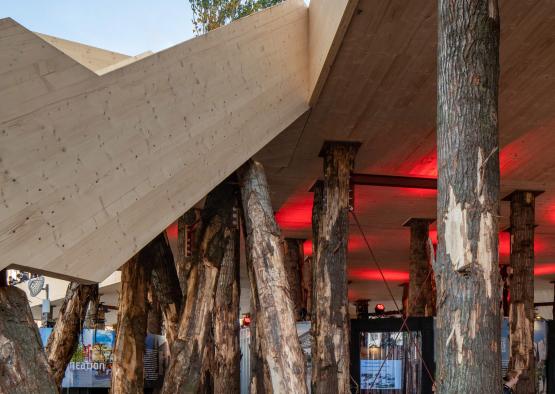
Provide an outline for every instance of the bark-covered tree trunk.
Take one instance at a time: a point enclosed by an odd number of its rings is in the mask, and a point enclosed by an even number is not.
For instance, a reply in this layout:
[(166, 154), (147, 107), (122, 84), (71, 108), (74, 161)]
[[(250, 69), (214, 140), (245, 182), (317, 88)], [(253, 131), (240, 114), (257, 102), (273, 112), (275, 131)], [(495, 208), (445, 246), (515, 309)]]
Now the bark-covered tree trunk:
[(143, 361), (147, 319), (147, 292), (150, 280), (151, 266), (141, 258), (141, 251), (121, 267), (121, 288), (118, 313), (116, 338), (113, 351), (112, 382), (112, 392), (120, 394), (143, 394), (144, 387)]
[(432, 288), (433, 275), (429, 272), (432, 268), (429, 263), (430, 259), (428, 248), (429, 228), (429, 224), (434, 220), (413, 218), (408, 221), (405, 226), (410, 227), (411, 235), (410, 241), (409, 270), (410, 275), (408, 301), (408, 315), (418, 317), (433, 316), (435, 313), (435, 295)]
[(185, 295), (187, 290), (187, 281), (193, 260), (193, 253), (192, 249), (194, 245), (196, 230), (200, 226), (196, 226), (199, 219), (199, 213), (197, 208), (192, 208), (178, 219), (178, 229), (177, 252), (177, 256), (175, 260), (176, 269), (182, 293)]
[(409, 282), (405, 282), (399, 285), (403, 290), (402, 297), (402, 313), (403, 317), (407, 316), (409, 301)]
[(434, 270), (436, 279), (438, 306), (436, 325), (436, 387), (438, 393), (496, 393), (501, 391), (500, 326), (500, 283), (498, 263), (499, 170), (498, 115), (499, 39), (499, 14), (496, 0), (479, 0), (461, 1), (439, 0), (437, 133), (438, 159), (438, 257)]
[[(257, 319), (259, 307), (258, 292), (256, 286), (256, 282), (253, 265), (251, 260), (252, 254), (246, 252), (246, 264), (249, 277), (251, 296), (251, 322), (249, 327), (250, 331), (250, 371), (249, 394), (272, 394), (272, 390), (268, 367), (265, 363), (263, 356), (261, 344), (261, 330), (257, 323)], [(243, 233), (246, 234), (245, 222), (243, 219)]]
[(234, 215), (234, 208), (236, 200), (233, 187), (228, 181), (217, 186), (207, 197), (205, 206), (202, 212), (201, 225), (198, 237), (199, 241), (198, 246), (189, 275), (187, 286), (186, 304), (180, 320), (179, 333), (171, 350), (172, 356), (168, 370), (165, 377), (163, 393), (191, 393), (196, 394), (200, 387), (202, 376), (206, 371), (205, 362), (205, 356), (211, 352), (207, 350), (207, 343), (212, 332), (212, 315), (215, 302), (215, 295), (219, 274), (226, 252), (226, 246), (230, 242), (236, 242), (230, 229), (236, 226)]
[(100, 305), (100, 301), (99, 288), (98, 284), (93, 284), (91, 289), (91, 293), (89, 297), (89, 301), (87, 306), (87, 310), (84, 323), (83, 328), (90, 329), (104, 329), (105, 326), (99, 327), (99, 316), (103, 314), (99, 312)]
[(152, 267), (152, 275), (151, 279), (153, 288), (164, 318), (164, 324), (166, 335), (170, 349), (177, 335), (182, 302), (183, 297), (175, 264), (171, 248), (167, 239), (165, 233), (161, 233), (141, 251), (141, 255)]
[(257, 325), (261, 331), (260, 339), (264, 358), (269, 370), (272, 389), (274, 393), (307, 393), (305, 359), (297, 335), (294, 317), (294, 306), (288, 294), (288, 286), (284, 263), (284, 258), (279, 229), (275, 220), (266, 179), (262, 165), (254, 161), (250, 160), (237, 171), (240, 185), (246, 228), (246, 250), (253, 267), (258, 298)]
[[(312, 250), (311, 269), (312, 273), (311, 280), (311, 314), (312, 332), (315, 332), (317, 322), (316, 321), (315, 305), (317, 298), (315, 292), (316, 275), (318, 271), (317, 266), (318, 261), (317, 256), (319, 235), (325, 201), (324, 200), (324, 185), (323, 181), (319, 180), (314, 185), (312, 189), (313, 195), (312, 220)], [(311, 374), (311, 383), (313, 387), (315, 386), (314, 373)], [(313, 346), (312, 352), (314, 352), (314, 348)]]
[(8, 279), (7, 270), (5, 269), (0, 271), (0, 287), (7, 287), (8, 285)]
[(240, 367), (239, 320), (239, 302), (240, 294), (239, 275), (240, 253), (240, 232), (238, 224), (238, 196), (234, 196), (234, 214), (236, 220), (233, 227), (227, 227), (225, 237), (224, 253), (215, 294), (215, 305), (213, 315), (213, 333), (214, 345), (213, 366), (211, 373), (213, 377), (214, 393), (221, 393), (240, 394)]
[(161, 307), (156, 294), (157, 294), (151, 282), (147, 294), (148, 305), (147, 306), (147, 333), (158, 335), (162, 335), (163, 327), (163, 316)]
[(302, 247), (304, 240), (301, 239), (285, 238), (284, 243), (285, 268), (289, 286), (291, 300), (293, 301), (296, 321), (300, 321), (306, 314), (306, 309), (303, 303), (302, 278), (303, 252)]
[(534, 333), (534, 239), (535, 217), (535, 193), (530, 191), (516, 191), (510, 195), (511, 207), (510, 221), (511, 225), (511, 247), (510, 262), (512, 269), (512, 275), (510, 281), (510, 300), (509, 311), (510, 333), (510, 357), (508, 370), (513, 372), (518, 379), (514, 389), (517, 394), (530, 394), (535, 392), (535, 369), (533, 337)]
[(306, 256), (302, 262), (301, 275), (302, 304), (305, 312), (304, 317), (305, 320), (311, 320), (312, 316), (312, 287), (313, 274), (312, 270), (313, 260), (312, 256)]
[(56, 385), (60, 387), (65, 374), (66, 368), (75, 350), (83, 325), (86, 313), (88, 302), (97, 290), (97, 285), (86, 285), (71, 281), (68, 285), (64, 301), (60, 309), (56, 323), (51, 334), (50, 334), (46, 348), (47, 359)]
[(43, 350), (41, 340), (37, 326), (34, 321), (25, 293), (20, 289), (2, 284), (0, 288), (0, 393), (13, 394), (24, 394), (35, 393), (54, 394), (58, 393), (58, 388), (49, 370), (47, 358)]
[(344, 142), (325, 143), (321, 154), (324, 159), (324, 206), (319, 227), (314, 286), (316, 323), (314, 334), (312, 358), (313, 364), (313, 394), (333, 393), (345, 394), (350, 392), (349, 354), (349, 322), (347, 288), (347, 247), (349, 219), (349, 190), (350, 174), (354, 166), (354, 160), (359, 144)]

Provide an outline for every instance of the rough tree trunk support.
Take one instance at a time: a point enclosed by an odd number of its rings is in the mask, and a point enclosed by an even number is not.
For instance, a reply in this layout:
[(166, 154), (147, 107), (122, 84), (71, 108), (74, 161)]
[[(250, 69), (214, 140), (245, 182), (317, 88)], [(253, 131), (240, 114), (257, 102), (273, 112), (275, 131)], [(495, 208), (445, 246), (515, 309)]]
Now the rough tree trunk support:
[(303, 302), (302, 275), (303, 255), (303, 251), (302, 247), (304, 240), (301, 239), (285, 238), (284, 243), (285, 266), (290, 292), (290, 296), (294, 306), (295, 316), (296, 321), (300, 321), (306, 314), (306, 308)]
[(87, 310), (84, 323), (83, 328), (90, 329), (104, 329), (104, 324), (99, 322), (99, 318), (104, 314), (99, 311), (100, 305), (100, 301), (99, 288), (98, 284), (94, 284), (91, 290), (91, 293), (89, 297), (89, 301), (87, 306)]
[(349, 188), (350, 174), (353, 169), (355, 156), (360, 144), (349, 142), (326, 142), (320, 155), (324, 158), (324, 182), (323, 197), (325, 202), (318, 231), (318, 237), (314, 285), (316, 323), (314, 333), (312, 357), (313, 363), (313, 393), (318, 394), (330, 393), (343, 394), (350, 393), (349, 350), (349, 319), (347, 289), (347, 248), (349, 217)]
[(182, 302), (183, 297), (175, 264), (170, 246), (165, 233), (161, 233), (141, 251), (141, 259), (152, 267), (152, 274), (151, 281), (155, 296), (162, 311), (166, 336), (170, 349), (177, 335)]
[(429, 225), (434, 219), (411, 218), (403, 225), (410, 228), (411, 233), (410, 242), (409, 267), (410, 278), (409, 283), (408, 306), (408, 316), (420, 317), (433, 316), (435, 313), (435, 295), (432, 287), (433, 273), (430, 273), (431, 267), (429, 263), (430, 259), (428, 247), (429, 229)]
[(279, 229), (276, 222), (271, 204), (268, 186), (262, 165), (257, 162), (250, 160), (237, 171), (238, 175), (245, 218), (246, 238), (246, 251), (252, 263), (259, 305), (256, 318), (257, 329), (261, 330), (260, 338), (264, 358), (269, 370), (272, 392), (277, 393), (307, 393), (305, 359), (297, 335), (294, 316), (294, 306), (288, 294), (288, 285)]
[[(268, 367), (265, 363), (263, 356), (261, 345), (261, 331), (257, 321), (259, 307), (258, 292), (256, 286), (256, 282), (254, 270), (251, 259), (252, 253), (246, 253), (245, 257), (250, 286), (251, 296), (251, 322), (249, 327), (250, 333), (250, 371), (249, 394), (272, 394), (272, 390), (271, 385)], [(243, 233), (244, 234), (248, 233), (245, 226), (245, 220), (241, 220)]]
[(239, 275), (240, 253), (240, 232), (238, 222), (238, 196), (227, 198), (233, 198), (233, 208), (236, 221), (225, 229), (224, 240), (224, 253), (216, 289), (213, 317), (213, 331), (214, 345), (213, 366), (211, 372), (214, 388), (214, 393), (240, 394), (240, 370), (239, 317), (239, 304), (240, 294)]
[(91, 298), (97, 291), (98, 285), (85, 285), (74, 282), (68, 284), (64, 301), (60, 309), (56, 323), (53, 330), (48, 339), (46, 350), (47, 357), (51, 372), (57, 386), (60, 387), (65, 374), (66, 368), (76, 348), (86, 314), (88, 304)]
[(148, 303), (147, 308), (147, 333), (152, 334), (158, 335), (162, 335), (163, 327), (163, 316), (159, 301), (157, 297), (156, 292), (151, 282), (147, 294), (147, 299)]
[(304, 319), (307, 320), (311, 320), (312, 316), (312, 288), (313, 274), (312, 270), (313, 260), (312, 256), (305, 256), (302, 263), (301, 272), (301, 280), (302, 302), (303, 307), (305, 312)]
[[(316, 303), (315, 287), (317, 270), (316, 265), (318, 261), (317, 259), (318, 245), (319, 230), (325, 202), (324, 199), (324, 182), (318, 179), (311, 189), (313, 193), (312, 222), (312, 248), (311, 269), (312, 273), (311, 280), (311, 313), (312, 331), (314, 332), (316, 324), (315, 301)], [(315, 384), (314, 379), (314, 375), (312, 372), (311, 380), (313, 385)]]
[[(175, 260), (176, 269), (182, 293), (185, 295), (187, 290), (187, 281), (191, 267), (193, 258), (193, 253), (192, 249), (194, 245), (196, 230), (199, 226), (195, 226), (199, 218), (198, 208), (192, 208), (178, 219), (178, 229), (177, 252), (177, 256)], [(193, 241), (190, 243), (187, 241)]]
[(508, 370), (518, 379), (514, 388), (517, 394), (531, 394), (535, 392), (535, 369), (533, 337), (534, 333), (534, 239), (535, 217), (535, 198), (538, 193), (531, 191), (515, 191), (504, 200), (509, 200), (511, 205), (510, 224), (511, 241), (510, 264), (512, 271), (509, 290), (510, 294), (509, 314), (510, 334), (510, 357)]
[(143, 361), (145, 342), (147, 318), (147, 292), (150, 280), (151, 267), (141, 259), (141, 251), (121, 267), (121, 291), (119, 299), (119, 305), (117, 323), (117, 332), (113, 352), (112, 383), (112, 392), (120, 394), (136, 394), (143, 393), (144, 388)]
[(41, 340), (37, 326), (34, 321), (28, 302), (26, 294), (21, 290), (15, 287), (6, 287), (4, 283), (0, 286), (0, 393), (19, 394), (39, 393), (50, 394), (58, 394), (58, 388), (49, 370), (48, 362), (42, 347)]
[(438, 95), (437, 106), (438, 192), (437, 211), (438, 231), (438, 257), (434, 269), (437, 287), (438, 305), (435, 342), (436, 362), (436, 389), (438, 394), (467, 393), (496, 393), (501, 391), (500, 326), (500, 280), (498, 263), (499, 168), (498, 115), (499, 40), (499, 14), (496, 0), (479, 0), (461, 1), (439, 0), (438, 25)]
[[(220, 271), (226, 257), (231, 258), (227, 253), (231, 253), (228, 249), (230, 242), (235, 246), (236, 239), (234, 233), (230, 229), (237, 226), (233, 208), (237, 206), (233, 186), (228, 182), (223, 182), (208, 194), (202, 215), (198, 238), (199, 242), (190, 271), (187, 286), (186, 304), (180, 320), (179, 333), (171, 349), (172, 357), (165, 378), (163, 390), (164, 394), (183, 393), (196, 394), (202, 383), (209, 384), (205, 379), (206, 372), (212, 369), (206, 365), (211, 365), (214, 359), (204, 360), (208, 357), (214, 357), (208, 346), (212, 343), (210, 338), (213, 334), (213, 312), (216, 302), (216, 293)], [(214, 375), (209, 377), (213, 384)]]

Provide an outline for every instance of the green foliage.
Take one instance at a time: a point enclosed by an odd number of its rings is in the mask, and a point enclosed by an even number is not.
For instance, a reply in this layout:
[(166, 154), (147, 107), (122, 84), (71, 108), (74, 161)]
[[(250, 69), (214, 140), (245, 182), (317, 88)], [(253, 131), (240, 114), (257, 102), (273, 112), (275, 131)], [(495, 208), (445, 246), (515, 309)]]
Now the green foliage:
[(189, 0), (193, 13), (193, 30), (196, 35), (204, 34), (209, 31), (222, 26), (232, 21), (277, 4), (283, 0)]

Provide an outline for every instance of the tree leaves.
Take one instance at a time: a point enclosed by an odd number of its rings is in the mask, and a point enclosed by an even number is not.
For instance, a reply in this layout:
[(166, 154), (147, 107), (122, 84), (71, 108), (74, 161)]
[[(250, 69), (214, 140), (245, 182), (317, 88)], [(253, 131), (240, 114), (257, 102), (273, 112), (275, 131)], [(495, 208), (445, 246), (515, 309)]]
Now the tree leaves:
[(189, 0), (193, 14), (193, 32), (197, 35), (201, 35), (207, 32), (222, 26), (232, 21), (277, 4), (283, 0)]

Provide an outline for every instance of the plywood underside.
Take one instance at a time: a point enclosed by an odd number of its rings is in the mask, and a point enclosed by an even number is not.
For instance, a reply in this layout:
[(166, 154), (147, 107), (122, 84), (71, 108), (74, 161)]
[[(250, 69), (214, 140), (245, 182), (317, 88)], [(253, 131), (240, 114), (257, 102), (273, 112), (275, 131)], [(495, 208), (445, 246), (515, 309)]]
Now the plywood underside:
[[(307, 115), (294, 124), (260, 152), (258, 156), (266, 165), (273, 192), (275, 207), (286, 236), (310, 238), (310, 213), (311, 195), (308, 190), (321, 173), (321, 161), (317, 156), (324, 140), (355, 140), (363, 142), (357, 157), (356, 172), (433, 177), (437, 175), (435, 150), (436, 80), (436, 43), (437, 27), (435, 2), (422, 2), (362, 0), (358, 5), (318, 102)], [(546, 190), (537, 200), (537, 265), (547, 267), (555, 263), (555, 111), (555, 2), (512, 2), (500, 2), (502, 32), (501, 39), (500, 122), (502, 194), (506, 195), (514, 189)], [(357, 186), (356, 212), (378, 258), (386, 269), (406, 272), (408, 267), (409, 230), (401, 226), (410, 217), (435, 217), (435, 191)], [(351, 274), (350, 298), (387, 299), (385, 287), (379, 281), (364, 279), (375, 274), (375, 268), (355, 226), (351, 223), (349, 266)], [(549, 282), (555, 275), (536, 276), (536, 288), (553, 290)], [(501, 262), (508, 262), (508, 237), (501, 235)], [(508, 202), (502, 202), (501, 229), (507, 228), (509, 219)], [(394, 286), (395, 295), (401, 296), (401, 289)]]
[(252, 155), (307, 110), (307, 9), (302, 1), (293, 1), (263, 12), (123, 67), (102, 76), (97, 75), (10, 19), (0, 20), (0, 88), (2, 99), (0, 110), (0, 152), (2, 175), (0, 222), (0, 268), (13, 265), (95, 281), (105, 278)]
[[(288, 126), (297, 123), (307, 111), (309, 100), (318, 97), (315, 88), (323, 85), (357, 1), (313, 0), (316, 11), (310, 16), (304, 0), (291, 0), (156, 54), (131, 57), (48, 36), (38, 36), (10, 19), (0, 20), (0, 163), (2, 187), (0, 199), (0, 267), (19, 267), (60, 277), (99, 281), (105, 278)], [(309, 34), (309, 29), (323, 34)]]

